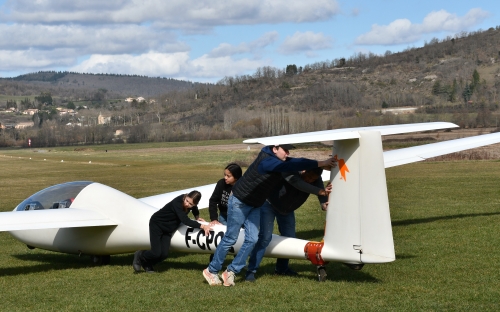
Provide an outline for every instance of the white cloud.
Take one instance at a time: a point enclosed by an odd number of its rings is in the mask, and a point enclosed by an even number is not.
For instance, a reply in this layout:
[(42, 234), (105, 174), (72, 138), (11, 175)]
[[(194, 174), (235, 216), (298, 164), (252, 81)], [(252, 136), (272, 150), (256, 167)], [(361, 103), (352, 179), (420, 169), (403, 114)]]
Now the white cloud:
[(75, 64), (77, 60), (75, 55), (70, 54), (67, 49), (57, 49), (50, 51), (44, 51), (29, 49), (28, 50), (18, 51), (0, 50), (0, 71), (12, 71), (12, 72), (21, 70), (24, 72), (31, 72), (43, 69), (52, 68), (62, 66), (69, 66)]
[(101, 27), (94, 26), (86, 27), (79, 25), (34, 25), (24, 24), (0, 25), (0, 49), (11, 50), (19, 50), (32, 49), (49, 50), (65, 48), (74, 49), (76, 54), (104, 54), (139, 53), (151, 50), (158, 50), (168, 52), (186, 51), (190, 48), (185, 44), (181, 42), (176, 42), (177, 38), (173, 33), (165, 31), (158, 31), (154, 32), (145, 27), (137, 25), (127, 25), (117, 26), (109, 25)]
[(328, 19), (340, 12), (337, 0), (312, 0), (308, 1), (296, 0), (259, 0), (255, 1), (241, 0), (234, 0), (230, 1), (222, 0), (203, 1), (197, 0), (144, 0), (82, 1), (48, 0), (35, 2), (27, 0), (8, 1), (3, 10), (2, 18), (21, 23), (77, 23), (90, 24), (125, 23), (154, 23), (163, 27), (190, 30), (197, 27), (201, 30), (206, 27), (212, 27), (217, 25), (295, 22), (314, 22)]
[(201, 57), (193, 60), (190, 65), (190, 70), (187, 74), (192, 77), (197, 77), (205, 79), (211, 78), (212, 79), (216, 78), (219, 79), (225, 76), (231, 76), (240, 75), (243, 73), (250, 71), (254, 72), (256, 68), (269, 65), (269, 61), (263, 60), (254, 60), (246, 58), (242, 59), (234, 59), (228, 56), (212, 58), (205, 55)]
[[(0, 0), (0, 59), (5, 61), (0, 64), (0, 71), (26, 71), (49, 70), (71, 66), (68, 70), (82, 72), (107, 72), (156, 76), (220, 77), (226, 75), (236, 75), (271, 63), (262, 60), (261, 55), (265, 49), (276, 42), (279, 36), (276, 30), (266, 33), (256, 40), (235, 45), (224, 42), (208, 53), (201, 51), (202, 57), (193, 60), (189, 58), (190, 47), (187, 43), (190, 39), (179, 40), (180, 34), (206, 33), (212, 32), (215, 26), (313, 22), (327, 20), (339, 13), (338, 0), (311, 0), (307, 2), (300, 0), (214, 0), (210, 1), (190, 0), (94, 0), (78, 1), (56, 0)], [(10, 61), (8, 55), (16, 58)], [(81, 59), (86, 60), (78, 64)]]
[(390, 45), (417, 42), (424, 34), (437, 33), (442, 31), (453, 32), (457, 32), (468, 29), (473, 26), (478, 24), (488, 17), (489, 13), (478, 8), (470, 10), (465, 16), (461, 17), (443, 10), (431, 12), (424, 18), (422, 24), (412, 24), (410, 20), (406, 19), (399, 19), (392, 22), (388, 25), (380, 25), (374, 24), (368, 33), (361, 35), (356, 38), (355, 43), (361, 45)]
[(361, 35), (355, 39), (355, 43), (365, 45), (373, 45), (377, 44), (384, 45), (407, 43), (413, 42), (419, 39), (421, 35), (417, 30), (416, 26), (411, 24), (411, 21), (407, 19), (399, 19), (392, 22), (386, 26), (381, 26), (376, 24), (372, 25), (372, 29), (369, 33)]
[(189, 56), (187, 52), (170, 53), (172, 54), (153, 52), (150, 52), (138, 55), (123, 54), (119, 55), (103, 55), (99, 54), (91, 55), (90, 58), (84, 61), (80, 64), (72, 67), (69, 71), (83, 72), (104, 73), (128, 74), (132, 73), (140, 75), (155, 76), (174, 76), (180, 73), (189, 61)]
[(248, 43), (242, 43), (236, 46), (225, 43), (220, 44), (220, 45), (212, 50), (207, 56), (213, 58), (216, 57), (221, 57), (247, 53), (253, 53), (258, 52), (258, 50), (262, 49), (269, 45), (274, 43), (278, 39), (279, 35), (276, 31), (272, 31), (265, 34), (256, 40)]
[(226, 75), (235, 75), (266, 65), (264, 61), (246, 59), (236, 60), (227, 56), (223, 57), (211, 58), (206, 55), (190, 61), (188, 52), (169, 53), (149, 52), (135, 56), (126, 54), (120, 55), (92, 55), (89, 59), (84, 61), (80, 64), (72, 67), (69, 71), (99, 73), (134, 74), (151, 76), (174, 77), (180, 79), (188, 79), (199, 78), (206, 81), (217, 79)]
[(422, 25), (422, 32), (428, 33), (441, 31), (458, 32), (471, 27), (479, 23), (489, 16), (489, 13), (478, 8), (470, 10), (464, 17), (460, 18), (456, 14), (452, 14), (444, 10), (437, 11), (429, 13), (424, 19)]
[(305, 32), (297, 32), (292, 36), (288, 36), (281, 45), (278, 50), (281, 54), (291, 54), (303, 52), (308, 52), (310, 56), (314, 51), (319, 50), (331, 48), (333, 40), (330, 36), (326, 36), (322, 33), (314, 33), (310, 31)]

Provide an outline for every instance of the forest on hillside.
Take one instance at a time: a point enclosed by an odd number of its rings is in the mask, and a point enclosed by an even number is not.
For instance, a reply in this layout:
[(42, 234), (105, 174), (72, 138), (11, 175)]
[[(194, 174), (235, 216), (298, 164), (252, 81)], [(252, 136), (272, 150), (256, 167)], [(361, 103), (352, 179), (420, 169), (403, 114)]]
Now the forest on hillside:
[[(75, 73), (38, 73), (14, 79), (0, 81), (0, 96), (32, 96), (34, 100), (11, 101), (1, 105), (41, 109), (31, 118), (35, 127), (23, 129), (5, 129), (0, 131), (0, 146), (25, 145), (28, 137), (38, 146), (49, 146), (105, 143), (169, 141), (256, 137), (348, 127), (435, 121), (452, 121), (463, 127), (498, 127), (500, 80), (500, 26), (488, 29), (461, 33), (441, 39), (435, 38), (418, 48), (411, 47), (399, 52), (386, 51), (383, 55), (358, 53), (346, 58), (339, 58), (302, 66), (291, 64), (282, 69), (271, 67), (257, 68), (254, 74), (223, 78), (216, 84), (181, 82), (160, 92), (155, 84), (166, 79), (142, 77), (121, 77), (117, 75), (87, 75)], [(141, 90), (135, 95), (147, 98), (144, 102), (124, 102), (125, 95), (111, 87), (132, 78), (141, 80)], [(416, 107), (415, 113), (400, 115), (384, 113), (384, 109), (396, 107)], [(74, 106), (79, 114), (60, 116), (54, 108)], [(109, 117), (103, 125), (97, 122), (99, 115)], [(51, 103), (41, 100), (42, 95), (51, 95)], [(0, 122), (7, 117), (0, 115)]]

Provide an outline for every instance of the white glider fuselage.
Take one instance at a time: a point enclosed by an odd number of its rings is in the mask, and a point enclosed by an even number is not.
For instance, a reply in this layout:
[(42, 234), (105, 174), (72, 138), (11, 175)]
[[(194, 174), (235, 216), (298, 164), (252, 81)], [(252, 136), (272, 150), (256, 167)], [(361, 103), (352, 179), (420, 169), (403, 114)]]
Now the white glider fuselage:
[[(39, 215), (65, 212), (84, 211), (96, 212), (105, 219), (110, 220), (111, 225), (93, 226), (83, 226), (63, 228), (46, 228), (42, 229), (9, 231), (15, 238), (30, 246), (64, 253), (98, 255), (107, 255), (129, 253), (139, 250), (150, 249), (149, 230), (149, 222), (151, 215), (159, 209), (145, 203), (152, 200), (148, 199), (139, 200), (117, 190), (99, 183), (91, 183), (80, 191), (69, 208), (18, 211), (12, 212), (29, 218), (32, 213), (40, 220)], [(207, 237), (204, 232), (181, 224), (173, 236), (171, 243), (171, 249), (189, 252), (208, 253), (213, 253), (225, 232), (226, 227), (222, 225), (216, 225)], [(274, 235), (270, 248), (274, 253), (268, 252), (268, 256), (305, 259), (303, 250), (307, 241), (291, 238), (286, 238)], [(243, 242), (244, 238), (243, 229), (241, 234), (232, 251), (237, 253)], [(162, 200), (168, 200), (165, 196)]]

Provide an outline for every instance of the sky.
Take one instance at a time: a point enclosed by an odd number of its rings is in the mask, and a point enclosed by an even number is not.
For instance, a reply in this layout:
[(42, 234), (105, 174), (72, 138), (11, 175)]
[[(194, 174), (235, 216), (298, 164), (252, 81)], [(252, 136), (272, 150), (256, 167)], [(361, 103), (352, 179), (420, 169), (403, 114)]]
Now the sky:
[(358, 52), (383, 55), (386, 51), (399, 52), (407, 48), (420, 47), (434, 38), (441, 39), (461, 33), (500, 26), (500, 0), (461, 1), (455, 0), (425, 0), (413, 1), (389, 0), (161, 0), (0, 0), (0, 77), (12, 77), (33, 72), (53, 70), (86, 73), (109, 73), (165, 77), (196, 82), (216, 82), (227, 76), (253, 74), (258, 67), (270, 66), (283, 69), (290, 64), (300, 66), (352, 56)]

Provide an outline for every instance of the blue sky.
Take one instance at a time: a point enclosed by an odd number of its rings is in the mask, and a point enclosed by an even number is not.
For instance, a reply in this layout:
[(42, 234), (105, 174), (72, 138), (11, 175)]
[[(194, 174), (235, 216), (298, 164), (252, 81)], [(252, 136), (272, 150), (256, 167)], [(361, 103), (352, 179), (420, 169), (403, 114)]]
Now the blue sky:
[(216, 82), (224, 77), (254, 73), (258, 67), (270, 66), (284, 69), (289, 64), (303, 65), (344, 57), (348, 58), (357, 52), (383, 54), (387, 51), (398, 52), (410, 47), (420, 47), (433, 38), (441, 39), (461, 33), (500, 26), (500, 0), (462, 1), (429, 0), (412, 1), (390, 0), (213, 0), (88, 0), (84, 1), (50, 0), (0, 0), (0, 77), (11, 77), (27, 73), (46, 70), (147, 75), (203, 82)]

